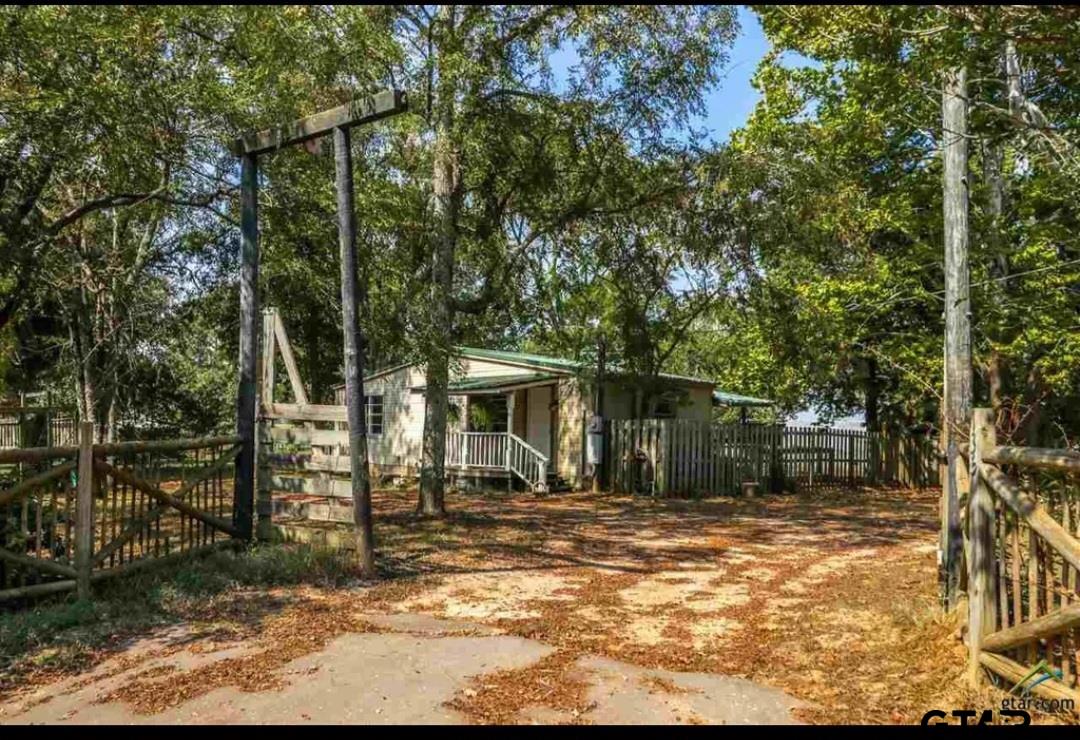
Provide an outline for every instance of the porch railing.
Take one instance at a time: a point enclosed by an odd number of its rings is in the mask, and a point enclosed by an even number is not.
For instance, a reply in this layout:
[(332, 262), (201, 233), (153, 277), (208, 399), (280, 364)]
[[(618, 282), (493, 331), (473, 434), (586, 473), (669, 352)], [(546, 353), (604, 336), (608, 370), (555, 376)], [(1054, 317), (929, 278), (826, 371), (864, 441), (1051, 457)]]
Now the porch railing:
[(549, 458), (522, 439), (510, 433), (470, 432), (451, 431), (447, 433), (446, 465), (450, 467), (507, 470), (523, 480), (534, 491), (546, 490)]
[(447, 436), (446, 464), (459, 467), (506, 468), (507, 433), (471, 432), (449, 432)]
[(515, 435), (508, 433), (508, 451), (507, 468), (526, 482), (534, 492), (542, 492), (547, 490), (547, 474), (549, 461), (547, 457)]

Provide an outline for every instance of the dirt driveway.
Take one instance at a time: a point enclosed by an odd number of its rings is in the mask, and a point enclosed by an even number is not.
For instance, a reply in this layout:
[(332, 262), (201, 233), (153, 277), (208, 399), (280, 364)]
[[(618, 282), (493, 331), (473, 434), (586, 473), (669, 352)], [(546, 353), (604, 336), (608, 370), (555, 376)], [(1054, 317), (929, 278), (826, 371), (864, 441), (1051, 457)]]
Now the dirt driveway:
[(0, 722), (260, 721), (265, 722), (852, 722), (911, 723), (944, 701), (954, 707), (965, 654), (950, 623), (934, 616), (936, 492), (866, 491), (805, 497), (769, 496), (756, 500), (665, 501), (585, 494), (451, 498), (446, 522), (414, 520), (414, 492), (378, 492), (375, 503), (382, 583), (341, 589), (298, 588), (236, 591), (195, 619), (131, 639), (89, 669), (51, 684), (28, 687), (0, 704)]

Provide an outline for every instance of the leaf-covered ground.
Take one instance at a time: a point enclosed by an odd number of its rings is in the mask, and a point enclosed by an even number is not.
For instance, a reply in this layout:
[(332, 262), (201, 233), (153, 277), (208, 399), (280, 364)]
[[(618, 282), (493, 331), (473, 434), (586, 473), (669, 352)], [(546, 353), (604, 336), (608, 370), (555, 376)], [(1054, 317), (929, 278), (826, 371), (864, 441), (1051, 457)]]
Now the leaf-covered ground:
[[(50, 682), (63, 677), (65, 691), (126, 670), (123, 687), (98, 692), (96, 702), (121, 704), (147, 718), (221, 688), (251, 693), (290, 690), (298, 660), (344, 635), (395, 632), (386, 620), (426, 615), (463, 628), (441, 628), (440, 636), (504, 635), (542, 644), (549, 651), (537, 660), (465, 677), (443, 704), (450, 715), (469, 722), (590, 722), (599, 716), (594, 690), (600, 663), (654, 671), (634, 678), (641, 688), (683, 707), (670, 721), (709, 721), (679, 697), (696, 690), (670, 677), (689, 673), (737, 675), (783, 691), (804, 703), (794, 714), (809, 722), (916, 723), (929, 708), (992, 707), (999, 699), (991, 689), (974, 696), (962, 687), (965, 652), (954, 623), (936, 608), (936, 491), (865, 490), (814, 495), (681, 501), (584, 494), (452, 497), (447, 520), (416, 520), (413, 492), (378, 492), (375, 501), (381, 582), (364, 584), (308, 552), (308, 578), (296, 545), (220, 558), (184, 575), (198, 584), (157, 603), (154, 620), (115, 620), (110, 633), (83, 639), (78, 661), (57, 659), (74, 642), (63, 625), (27, 645), (0, 672), (7, 717), (48, 698)], [(265, 563), (258, 578), (245, 560)]]

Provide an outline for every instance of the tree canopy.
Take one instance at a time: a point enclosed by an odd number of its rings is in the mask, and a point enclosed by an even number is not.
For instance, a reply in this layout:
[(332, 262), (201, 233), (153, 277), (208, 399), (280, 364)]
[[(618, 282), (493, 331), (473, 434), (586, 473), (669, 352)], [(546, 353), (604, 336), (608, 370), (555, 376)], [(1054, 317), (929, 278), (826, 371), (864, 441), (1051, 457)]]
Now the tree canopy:
[[(785, 413), (816, 406), (828, 417), (864, 411), (881, 425), (902, 428), (936, 426), (942, 375), (941, 79), (944, 69), (964, 64), (971, 80), (972, 296), (977, 398), (1002, 409), (1010, 433), (1071, 438), (1080, 430), (1080, 246), (1077, 242), (1078, 13), (1070, 7), (764, 6), (756, 9), (771, 47), (754, 76), (761, 99), (748, 121), (724, 143), (708, 143), (692, 124), (721, 75), (738, 28), (732, 6), (537, 6), (10, 6), (0, 16), (0, 391), (49, 390), (85, 417), (203, 431), (232, 425), (237, 329), (237, 163), (226, 146), (238, 133), (293, 119), (388, 86), (410, 91), (411, 113), (355, 132), (357, 224), (367, 294), (363, 317), (370, 369), (410, 359), (448, 370), (449, 348), (456, 343), (549, 352), (591, 362), (601, 336), (612, 359), (636, 371), (645, 396), (659, 392), (659, 370), (715, 378), (725, 390), (777, 399)], [(282, 308), (312, 400), (327, 401), (342, 362), (332, 155), (327, 141), (266, 156), (261, 174), (262, 301)]]

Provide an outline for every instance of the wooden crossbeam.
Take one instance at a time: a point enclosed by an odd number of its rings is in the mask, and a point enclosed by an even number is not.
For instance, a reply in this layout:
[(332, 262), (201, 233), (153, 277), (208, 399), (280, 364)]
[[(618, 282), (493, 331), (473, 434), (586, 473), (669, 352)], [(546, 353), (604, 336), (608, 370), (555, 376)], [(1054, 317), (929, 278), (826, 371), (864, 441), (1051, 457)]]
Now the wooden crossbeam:
[(64, 447), (44, 447), (9, 449), (0, 450), (0, 464), (29, 463), (35, 463), (53, 459), (72, 458), (78, 453), (78, 447), (72, 446)]
[(15, 553), (0, 547), (0, 558), (24, 567), (38, 570), (73, 579), (77, 576), (74, 568), (57, 562)]
[(93, 454), (97, 457), (104, 455), (113, 455), (129, 453), (179, 451), (205, 448), (230, 446), (241, 442), (240, 436), (235, 435), (189, 439), (181, 439), (154, 441), (141, 441), (99, 444), (93, 445)]
[(132, 487), (142, 491), (153, 498), (217, 529), (236, 537), (241, 535), (231, 523), (206, 513), (169, 494), (162, 491), (152, 484), (124, 470), (116, 468), (99, 460), (94, 460), (94, 469), (103, 474), (112, 475), (115, 479)]
[(1080, 625), (1080, 603), (1063, 607), (1040, 617), (994, 633), (983, 637), (982, 649), (998, 653), (1047, 637), (1062, 633), (1077, 625)]
[(996, 467), (987, 464), (980, 466), (980, 473), (999, 497), (1009, 506), (1027, 521), (1032, 530), (1049, 544), (1074, 568), (1080, 569), (1080, 542), (1066, 530), (1042, 507)]
[[(110, 543), (104, 547), (94, 556), (93, 561), (95, 565), (102, 563), (125, 545), (170, 508), (169, 504), (158, 501), (141, 517), (135, 519)], [(213, 464), (200, 469), (194, 477), (185, 482), (183, 486), (171, 495), (181, 501), (199, 484), (233, 462), (240, 449), (240, 445), (235, 445)]]
[(347, 407), (343, 406), (312, 404), (283, 404), (275, 403), (270, 405), (265, 409), (266, 417), (271, 418), (287, 419), (303, 421), (335, 421), (348, 422)]
[(1023, 467), (1036, 468), (1074, 473), (1080, 473), (1080, 452), (1062, 449), (1017, 447), (1013, 446), (996, 446), (983, 452), (983, 460), (1001, 465), (1008, 464), (1014, 464)]
[(307, 429), (292, 427), (274, 427), (270, 430), (272, 439), (276, 441), (293, 444), (325, 447), (326, 446), (347, 446), (349, 442), (348, 430), (340, 430)]
[(4, 506), (16, 501), (31, 491), (67, 474), (76, 467), (76, 462), (68, 462), (51, 468), (48, 470), (26, 479), (9, 489), (0, 492), (0, 506)]
[(371, 95), (358, 97), (343, 105), (317, 113), (284, 125), (246, 134), (237, 139), (232, 147), (233, 155), (256, 155), (276, 150), (289, 145), (303, 142), (329, 133), (338, 128), (350, 127), (374, 121), (404, 112), (408, 109), (406, 93), (399, 90), (388, 90)]

